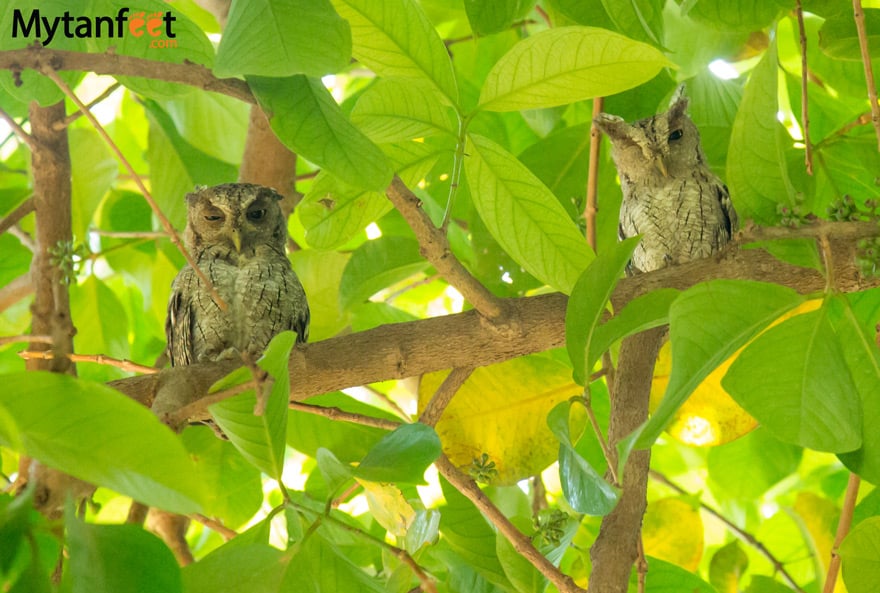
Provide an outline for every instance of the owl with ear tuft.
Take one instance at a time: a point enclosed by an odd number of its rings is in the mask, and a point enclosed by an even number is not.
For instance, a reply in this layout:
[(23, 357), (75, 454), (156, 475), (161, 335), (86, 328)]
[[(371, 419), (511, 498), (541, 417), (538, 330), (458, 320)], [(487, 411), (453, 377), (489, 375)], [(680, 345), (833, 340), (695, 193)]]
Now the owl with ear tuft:
[(647, 272), (711, 255), (730, 241), (738, 226), (738, 219), (726, 186), (709, 168), (701, 144), (698, 129), (686, 113), (688, 102), (683, 84), (675, 90), (669, 110), (629, 124), (619, 117), (603, 113), (593, 119), (597, 128), (608, 136), (612, 144), (612, 157), (617, 169), (623, 194), (619, 219), (618, 233), (620, 240), (642, 234), (642, 241), (635, 249), (628, 269), (629, 273)]
[(298, 342), (307, 342), (310, 314), (305, 292), (285, 253), (287, 234), (286, 222), (279, 205), (280, 195), (272, 189), (253, 184), (230, 183), (211, 187), (201, 187), (186, 196), (188, 211), (185, 239), (195, 261), (227, 306), (225, 311), (214, 301), (210, 291), (188, 264), (181, 270), (173, 282), (166, 323), (167, 350), (173, 367), (242, 356), (256, 360), (276, 334), (290, 329), (296, 333)]

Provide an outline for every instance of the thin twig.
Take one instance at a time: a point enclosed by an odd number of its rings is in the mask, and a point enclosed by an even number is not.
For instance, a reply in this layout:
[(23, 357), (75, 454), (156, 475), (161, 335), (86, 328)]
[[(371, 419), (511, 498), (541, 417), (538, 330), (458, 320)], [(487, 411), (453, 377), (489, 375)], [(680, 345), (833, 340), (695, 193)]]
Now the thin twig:
[(837, 581), (841, 560), (839, 553), (839, 549), (842, 542), (849, 532), (852, 522), (854, 510), (860, 485), (860, 477), (854, 473), (850, 473), (846, 492), (836, 533), (823, 591), (823, 593), (833, 593)]
[[(96, 105), (107, 99), (111, 95), (122, 86), (119, 82), (115, 82), (109, 86), (97, 97), (88, 103), (86, 106), (89, 111)], [(73, 122), (82, 117), (82, 111), (78, 111), (68, 116), (67, 116), (63, 122), (57, 122), (55, 127), (60, 130), (70, 126)]]
[(32, 151), (36, 150), (36, 142), (33, 137), (29, 134), (7, 113), (2, 109), (0, 109), (0, 118), (2, 118), (13, 131), (20, 141), (27, 145)]
[(474, 370), (473, 368), (454, 368), (438, 388), (420, 416), (418, 421), (433, 427), (436, 425), (448, 405), (454, 396)]
[(401, 418), (408, 422), (411, 421), (410, 415), (393, 399), (387, 394), (371, 386), (364, 386), (364, 389), (378, 399), (384, 402), (394, 412)]
[(219, 391), (215, 393), (211, 393), (188, 404), (178, 409), (173, 415), (170, 421), (173, 425), (182, 424), (204, 412), (213, 404), (229, 399), (256, 387), (256, 380), (251, 380), (244, 383)]
[[(154, 374), (160, 371), (156, 368), (139, 364), (125, 359), (118, 359), (106, 356), (102, 354), (89, 355), (69, 353), (65, 357), (74, 362), (86, 362), (119, 368), (127, 372), (132, 372), (146, 374)], [(51, 360), (55, 358), (54, 351), (22, 351), (17, 354), (24, 360)], [(33, 337), (29, 341), (34, 342)]]
[(861, 0), (853, 0), (853, 8), (854, 18), (858, 35), (861, 57), (864, 69), (869, 98), (871, 109), (871, 118), (874, 126), (878, 144), (878, 150), (880, 150), (880, 105), (874, 80), (865, 22), (864, 12), (861, 4)]
[(35, 207), (33, 197), (29, 197), (20, 204), (16, 208), (0, 221), (0, 235), (16, 225), (23, 218), (34, 211)]
[(507, 310), (504, 301), (495, 296), (481, 283), (465, 269), (452, 253), (446, 236), (434, 224), (421, 207), (421, 201), (396, 175), (385, 192), (387, 196), (407, 222), (417, 237), (421, 252), (445, 279), (458, 290), (467, 301), (486, 318), (493, 320), (503, 317)]
[(54, 344), (54, 341), (51, 336), (45, 335), (26, 335), (6, 336), (0, 337), (0, 346), (13, 343), (22, 343), (26, 342), (33, 343)]
[(614, 486), (620, 487), (621, 483), (618, 475), (616, 459), (617, 455), (612, 452), (609, 446), (600, 426), (591, 402), (592, 398), (591, 396), (588, 382), (584, 390), (584, 397), (575, 399), (584, 405), (589, 421), (598, 441), (604, 457), (608, 465), (608, 469), (611, 475)]
[[(757, 550), (772, 564), (774, 568), (788, 583), (797, 593), (804, 593), (803, 589), (799, 586), (785, 568), (783, 563), (778, 559), (759, 541), (751, 534), (744, 530), (718, 511), (701, 501), (700, 506), (704, 511), (718, 519), (725, 525), (740, 539)], [(660, 472), (651, 469), (649, 474), (651, 478), (663, 484), (681, 494), (690, 498), (694, 495), (672, 481)]]
[(218, 533), (225, 541), (229, 541), (239, 535), (237, 532), (225, 526), (219, 521), (198, 513), (196, 513), (189, 515), (190, 519), (191, 519)]
[[(601, 133), (595, 124), (591, 124), (590, 133), (589, 162), (585, 209), (583, 213), (586, 225), (586, 237), (589, 245), (595, 251), (597, 247), (596, 217), (598, 210), (597, 198), (598, 188), (599, 163), (601, 144)], [(595, 119), (603, 110), (604, 97), (595, 97), (593, 101), (592, 118)]]
[(332, 420), (347, 422), (392, 431), (401, 426), (402, 423), (382, 418), (378, 418), (344, 411), (336, 407), (321, 406), (299, 402), (290, 402), (289, 409), (312, 414), (322, 416)]
[(409, 568), (420, 582), (419, 589), (425, 593), (438, 593), (434, 582), (406, 550), (402, 549), (374, 536), (359, 528), (341, 520), (328, 513), (321, 514), (309, 507), (290, 502), (289, 505), (300, 511), (319, 515), (320, 520), (326, 521), (336, 527), (385, 550), (394, 556)]
[(228, 306), (218, 293), (212, 283), (198, 265), (188, 250), (183, 244), (178, 233), (171, 224), (128, 160), (103, 127), (77, 96), (50, 65), (46, 65), (41, 72), (49, 77), (78, 108), (102, 137), (123, 165), (128, 171), (172, 242), (183, 255), (187, 262), (210, 293), (213, 300), (222, 311), (227, 311)]
[(804, 141), (805, 147), (805, 167), (808, 175), (813, 175), (812, 150), (809, 129), (808, 100), (808, 82), (809, 84), (807, 57), (807, 43), (805, 25), (801, 0), (797, 0), (796, 5), (796, 14), (798, 23), (799, 33), (801, 60), (801, 87), (802, 111), (801, 115)]
[(560, 593), (583, 593), (583, 589), (577, 586), (571, 577), (563, 573), (535, 548), (530, 538), (521, 532), (492, 502), (471, 478), (465, 475), (453, 465), (444, 454), (434, 463), (440, 474), (444, 476), (453, 486), (473, 503), (476, 507), (497, 529), (511, 544), (517, 552), (529, 562), (555, 586)]

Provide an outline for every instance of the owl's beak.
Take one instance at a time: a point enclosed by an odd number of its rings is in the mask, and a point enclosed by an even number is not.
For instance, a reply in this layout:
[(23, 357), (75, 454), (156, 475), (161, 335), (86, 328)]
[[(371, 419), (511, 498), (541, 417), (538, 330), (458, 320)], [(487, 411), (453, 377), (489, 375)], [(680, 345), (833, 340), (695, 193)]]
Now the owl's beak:
[(664, 160), (661, 155), (653, 159), (653, 163), (657, 169), (664, 177), (668, 177), (668, 171)]
[(240, 233), (238, 229), (233, 228), (231, 235), (233, 243), (237, 253), (241, 253), (241, 237)]

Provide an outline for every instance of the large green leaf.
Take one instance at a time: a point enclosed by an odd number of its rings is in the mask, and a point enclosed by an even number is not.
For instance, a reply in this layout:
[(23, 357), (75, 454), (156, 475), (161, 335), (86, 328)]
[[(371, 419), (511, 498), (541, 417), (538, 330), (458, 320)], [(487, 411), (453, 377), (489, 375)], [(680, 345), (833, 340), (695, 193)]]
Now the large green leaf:
[(629, 302), (625, 307), (606, 322), (595, 328), (590, 344), (590, 353), (588, 358), (594, 361), (616, 341), (629, 335), (668, 323), (669, 311), (672, 303), (678, 298), (680, 291), (668, 288), (656, 290), (636, 298)]
[(836, 299), (831, 303), (832, 322), (839, 337), (850, 372), (856, 384), (862, 407), (862, 445), (858, 450), (840, 455), (841, 461), (854, 472), (873, 483), (880, 483), (880, 435), (874, 428), (880, 421), (880, 398), (875, 397), (880, 390), (880, 355), (876, 343), (876, 328), (880, 319), (880, 290), (875, 289), (846, 296), (846, 300)]
[(320, 80), (309, 78), (303, 75), (296, 75), (288, 78), (272, 78), (248, 76), (247, 80), (258, 99), (260, 104), (270, 117), (270, 124), (280, 140), (293, 151), (337, 176), (349, 184), (367, 189), (383, 190), (391, 180), (391, 169), (382, 151), (350, 123)]
[(858, 524), (847, 536), (840, 548), (840, 555), (842, 559), (843, 577), (849, 593), (870, 593), (876, 588), (876, 584), (880, 578), (880, 555), (876, 554), (880, 546), (880, 517), (873, 517)]
[(169, 548), (156, 536), (135, 525), (98, 525), (86, 524), (69, 512), (66, 521), (68, 540), (69, 559), (64, 574), (65, 590), (74, 593), (138, 593), (144, 591), (157, 591), (176, 593), (183, 591), (180, 570)]
[(503, 148), (486, 138), (469, 134), (465, 169), (473, 203), (491, 234), (512, 258), (538, 279), (563, 292), (569, 293), (580, 274), (592, 260), (593, 254), (577, 227), (554, 196), (540, 180)]
[(448, 51), (431, 23), (415, 0), (400, 0), (390, 3), (380, 0), (331, 0), (339, 14), (348, 21), (351, 27), (354, 57), (382, 77), (407, 79), (417, 83), (426, 84), (435, 89), (453, 106), (458, 104), (458, 90)]
[(0, 395), (0, 442), (55, 468), (92, 483), (110, 488), (151, 506), (182, 513), (198, 512), (204, 497), (203, 486), (192, 463), (178, 438), (145, 407), (103, 385), (53, 373), (23, 372), (3, 376), (4, 388)]
[(422, 423), (413, 423), (403, 425), (384, 437), (373, 447), (361, 461), (354, 473), (359, 478), (376, 482), (392, 482), (423, 483), (424, 470), (441, 454), (440, 440), (433, 428)]
[(242, 544), (236, 543), (237, 538), (197, 562), (183, 568), (182, 573), (186, 593), (238, 593), (245, 591), (256, 593), (274, 593), (286, 590), (280, 588), (280, 582), (283, 577), (285, 564), (283, 551), (263, 543), (252, 543)]
[(775, 436), (783, 441), (818, 450), (834, 452), (852, 451), (861, 445), (861, 407), (856, 386), (847, 367), (842, 347), (824, 308), (798, 315), (769, 329), (753, 341), (735, 360), (721, 383), (729, 394)]
[(119, 166), (105, 141), (91, 128), (76, 128), (69, 131), (69, 145), (71, 166), (72, 218), (73, 236), (85, 243), (87, 230), (105, 194), (116, 179)]
[[(855, 21), (852, 14), (847, 11), (829, 17), (823, 24), (819, 31), (819, 46), (825, 54), (835, 59), (854, 60), (861, 61), (861, 51)], [(880, 8), (864, 8), (865, 27), (868, 34), (868, 47), (873, 59), (880, 57)]]
[(663, 9), (665, 4), (664, 0), (634, 0), (630, 2), (621, 2), (613, 0), (602, 0), (602, 4), (608, 16), (616, 26), (618, 31), (630, 38), (648, 43), (658, 47), (662, 46), (663, 34)]
[(685, 292), (674, 301), (670, 309), (670, 334), (673, 364), (668, 386), (662, 401), (643, 430), (638, 441), (639, 446), (648, 446), (657, 438), (676, 411), (697, 386), (719, 365), (773, 321), (802, 302), (803, 298), (792, 290), (778, 285), (746, 281), (717, 280), (697, 285)]
[(464, 6), (468, 20), (474, 33), (478, 35), (488, 35), (501, 32), (511, 27), (515, 21), (528, 12), (535, 3), (535, 0), (494, 0), (490, 2), (479, 0), (464, 0)]
[(547, 424), (560, 442), (559, 455), (559, 474), (563, 493), (568, 503), (578, 512), (594, 516), (603, 516), (609, 513), (616, 505), (619, 495), (618, 491), (608, 483), (576, 449), (569, 427), (569, 415), (573, 404), (570, 400), (557, 404), (547, 417)]
[[(72, 288), (70, 293), (71, 317), (77, 321), (78, 330), (73, 342), (78, 352), (95, 354), (99, 353), (120, 359), (129, 358), (130, 352), (128, 339), (129, 329), (129, 320), (117, 294), (103, 281), (92, 274), (80, 284)], [(119, 378), (124, 375), (120, 370), (97, 365), (88, 365), (88, 378), (95, 380), (106, 380)]]
[(457, 134), (455, 121), (450, 108), (442, 103), (436, 95), (424, 87), (393, 79), (381, 79), (372, 85), (360, 96), (351, 113), (352, 121), (374, 142), (381, 143), (415, 139), (440, 133)]
[(727, 162), (727, 181), (741, 219), (753, 219), (759, 223), (774, 223), (778, 220), (777, 204), (792, 204), (784, 170), (785, 164), (780, 146), (782, 130), (776, 118), (778, 109), (777, 92), (777, 58), (774, 43), (752, 72), (739, 107), (732, 130)]
[(658, 558), (649, 557), (648, 561), (652, 569), (651, 585), (646, 588), (647, 593), (679, 593), (685, 591), (689, 593), (716, 593), (716, 590), (697, 575), (681, 567)]
[(518, 43), (496, 63), (488, 75), (480, 95), (479, 108), (492, 111), (512, 111), (562, 105), (594, 97), (615, 94), (639, 85), (653, 78), (663, 67), (673, 66), (658, 49), (609, 31), (590, 27), (571, 26), (551, 29), (536, 34)]
[[(288, 400), (290, 393), (288, 366), (289, 356), (296, 340), (296, 334), (291, 331), (284, 331), (274, 337), (257, 364), (272, 377), (271, 389), (261, 395), (264, 401), (258, 402), (252, 390), (212, 405), (209, 409), (220, 427), (247, 460), (273, 478), (280, 479), (283, 472)], [(255, 414), (257, 404), (264, 408), (260, 415)]]
[(604, 253), (593, 261), (581, 275), (574, 286), (567, 304), (565, 321), (566, 333), (566, 345), (573, 368), (573, 375), (576, 382), (582, 385), (588, 382), (588, 375), (601, 353), (591, 348), (593, 335), (600, 322), (608, 300), (635, 248), (640, 241), (640, 237), (632, 237), (620, 243), (609, 253)]
[(368, 299), (377, 292), (426, 268), (428, 264), (420, 255), (418, 243), (412, 238), (388, 236), (367, 242), (355, 251), (345, 268), (340, 285), (339, 297), (342, 308), (347, 309)]
[[(767, 490), (784, 478), (796, 471), (802, 457), (803, 449), (782, 442), (769, 433), (766, 429), (760, 427), (751, 433), (724, 445), (713, 447), (709, 450), (707, 461), (708, 473), (714, 496), (720, 500), (759, 500)], [(741, 478), (746, 474), (750, 477), (747, 481)]]
[(214, 72), (219, 77), (251, 75), (282, 77), (300, 74), (319, 76), (341, 70), (348, 64), (351, 54), (351, 37), (348, 23), (337, 15), (328, 0), (234, 0), (230, 9), (227, 25), (218, 48)]
[(689, 4), (690, 9), (687, 15), (714, 29), (745, 31), (752, 31), (762, 29), (775, 21), (786, 9), (794, 9), (794, 0), (701, 0)]

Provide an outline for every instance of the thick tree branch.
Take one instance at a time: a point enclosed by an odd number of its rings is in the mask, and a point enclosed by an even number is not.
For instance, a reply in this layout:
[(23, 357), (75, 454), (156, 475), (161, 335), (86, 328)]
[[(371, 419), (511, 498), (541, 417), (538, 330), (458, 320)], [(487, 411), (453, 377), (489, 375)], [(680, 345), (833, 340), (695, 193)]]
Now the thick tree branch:
[[(505, 305), (519, 321), (517, 331), (499, 332), (481, 315), (474, 310), (452, 315), (378, 327), (368, 331), (341, 336), (295, 348), (290, 357), (291, 399), (297, 401), (330, 391), (392, 379), (400, 379), (438, 370), (484, 366), (562, 346), (564, 342), (564, 320), (567, 297), (554, 293), (540, 296), (504, 300)], [(825, 280), (819, 272), (780, 262), (762, 249), (741, 249), (734, 247), (715, 257), (621, 280), (612, 296), (612, 304), (617, 311), (634, 298), (661, 287), (684, 289), (704, 281), (721, 278), (749, 279), (783, 284), (805, 294), (825, 290)], [(750, 240), (787, 237), (791, 238), (815, 236), (821, 231), (828, 235), (838, 291), (852, 292), (880, 286), (880, 280), (861, 277), (855, 260), (858, 239), (877, 235), (877, 226), (872, 223), (823, 223), (803, 229), (755, 229), (749, 236)], [(203, 397), (211, 384), (234, 368), (227, 363), (208, 363), (165, 370), (155, 375), (129, 378), (113, 382), (112, 386), (149, 406), (161, 386), (182, 382), (188, 399), (181, 406)]]
[(153, 79), (184, 84), (205, 90), (224, 94), (249, 103), (255, 103), (255, 99), (246, 83), (238, 79), (220, 79), (214, 76), (209, 68), (188, 62), (177, 64), (110, 53), (90, 53), (51, 49), (35, 45), (27, 48), (0, 52), (0, 69), (4, 69), (19, 72), (24, 69), (32, 69), (44, 73), (50, 70), (73, 70), (113, 76), (128, 76)]

